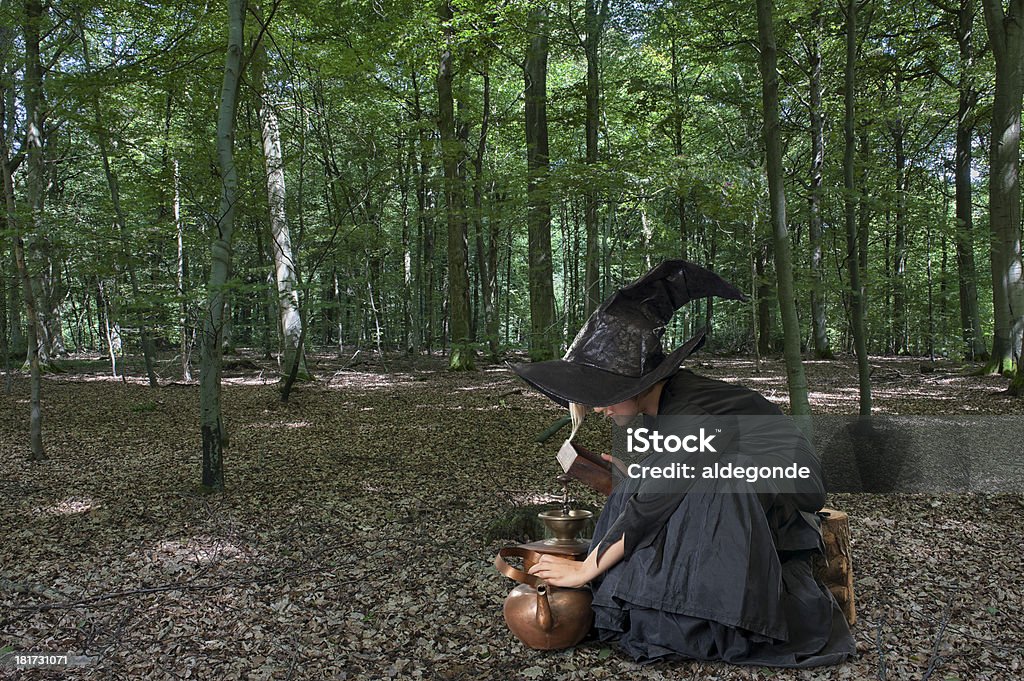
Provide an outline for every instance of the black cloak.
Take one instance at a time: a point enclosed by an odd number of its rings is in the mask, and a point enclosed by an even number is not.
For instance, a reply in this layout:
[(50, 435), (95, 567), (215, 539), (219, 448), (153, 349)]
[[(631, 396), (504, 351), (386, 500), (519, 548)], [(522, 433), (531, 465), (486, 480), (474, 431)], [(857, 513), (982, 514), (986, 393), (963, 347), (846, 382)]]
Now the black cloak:
[[(625, 536), (625, 557), (593, 582), (595, 626), (601, 640), (618, 639), (621, 647), (638, 661), (649, 662), (672, 657), (788, 667), (807, 667), (840, 663), (856, 651), (845, 617), (830, 592), (812, 578), (811, 556), (823, 550), (818, 515), (826, 496), (817, 472), (814, 484), (795, 493), (737, 489), (729, 493), (698, 486), (677, 494), (652, 493), (639, 482), (629, 479), (616, 486), (596, 524), (593, 546), (600, 551)], [(795, 424), (770, 402), (754, 391), (682, 370), (664, 384), (658, 415), (736, 417), (737, 429), (725, 458), (771, 464), (773, 457), (814, 463), (813, 451)], [(742, 415), (779, 417), (756, 422), (772, 426), (745, 427)]]

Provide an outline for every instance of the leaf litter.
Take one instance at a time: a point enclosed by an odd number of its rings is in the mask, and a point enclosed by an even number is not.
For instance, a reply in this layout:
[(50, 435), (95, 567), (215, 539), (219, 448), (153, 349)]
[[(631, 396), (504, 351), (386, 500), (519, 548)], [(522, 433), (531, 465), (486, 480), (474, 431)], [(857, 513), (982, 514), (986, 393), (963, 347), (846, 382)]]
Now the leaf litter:
[[(155, 391), (139, 383), (103, 381), (101, 369), (48, 377), (44, 387), (44, 434), (49, 460), (38, 465), (26, 462), (28, 382), (17, 377), (0, 419), (0, 537), (0, 650), (84, 655), (85, 665), (57, 670), (2, 671), (20, 678), (381, 679), (1016, 679), (1022, 674), (1024, 602), (1022, 494), (833, 494), (828, 503), (852, 517), (859, 657), (839, 667), (808, 670), (752, 668), (688, 661), (640, 666), (614, 648), (590, 641), (567, 651), (542, 652), (525, 649), (505, 628), (500, 606), (513, 584), (491, 568), (494, 553), (518, 537), (486, 539), (489, 523), (525, 499), (551, 499), (557, 488), (556, 443), (536, 444), (533, 438), (563, 412), (499, 367), (453, 375), (439, 362), (394, 360), (356, 372), (320, 356), (317, 381), (299, 387), (288, 405), (280, 404), (270, 365), (227, 381), (222, 397), (230, 440), (225, 462), (226, 493), (206, 496), (197, 489), (200, 467), (197, 385), (167, 385)], [(1003, 395), (1004, 379), (968, 376), (959, 366), (923, 375), (911, 359), (874, 358), (878, 411), (905, 414), (1021, 414), (1024, 405)], [(856, 368), (852, 362), (807, 363), (813, 406), (817, 412), (851, 413), (856, 410)], [(779, 404), (786, 400), (784, 366), (766, 360), (758, 373), (750, 361), (704, 357), (696, 371), (756, 387)], [(608, 425), (592, 418), (584, 425), (588, 442), (609, 442)], [(601, 505), (595, 494), (576, 488), (579, 503)]]

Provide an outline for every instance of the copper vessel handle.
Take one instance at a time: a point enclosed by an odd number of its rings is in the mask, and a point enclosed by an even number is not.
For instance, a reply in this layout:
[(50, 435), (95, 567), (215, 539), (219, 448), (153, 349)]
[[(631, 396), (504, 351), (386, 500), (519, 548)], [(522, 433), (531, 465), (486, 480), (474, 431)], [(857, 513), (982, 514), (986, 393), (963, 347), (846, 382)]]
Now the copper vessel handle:
[(531, 562), (538, 562), (543, 554), (532, 550), (516, 547), (505, 547), (500, 549), (494, 560), (494, 566), (500, 573), (518, 582), (527, 584), (536, 588), (538, 584), (544, 584), (543, 580), (522, 570), (512, 567), (504, 558), (509, 557), (518, 557)]

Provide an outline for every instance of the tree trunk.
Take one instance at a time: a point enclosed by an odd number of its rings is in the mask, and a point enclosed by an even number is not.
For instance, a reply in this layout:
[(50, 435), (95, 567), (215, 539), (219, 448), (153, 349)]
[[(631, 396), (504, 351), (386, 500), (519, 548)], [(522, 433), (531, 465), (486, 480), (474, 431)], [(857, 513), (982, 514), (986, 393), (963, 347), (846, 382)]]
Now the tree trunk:
[(437, 11), (445, 30), (446, 44), (441, 54), (436, 82), (438, 97), (438, 117), (445, 185), (445, 201), (448, 224), (448, 309), (450, 324), (451, 349), (449, 357), (449, 370), (474, 370), (474, 353), (471, 342), (468, 264), (468, 234), (464, 187), (459, 167), (465, 156), (456, 132), (453, 90), (453, 60), (454, 30), (452, 26), (453, 10), (448, 0), (441, 0)]
[(762, 357), (768, 356), (772, 349), (772, 304), (774, 297), (765, 271), (770, 250), (768, 243), (755, 241), (754, 270), (756, 277), (754, 284), (754, 291), (757, 299), (755, 305), (758, 330), (758, 337), (757, 352)]
[(96, 281), (97, 309), (98, 317), (102, 318), (102, 329), (111, 368), (111, 377), (115, 379), (119, 378), (117, 362), (117, 357), (122, 351), (122, 345), (120, 329), (116, 316), (112, 311), (115, 306), (105, 288), (103, 279), (98, 277)]
[[(673, 151), (677, 159), (681, 159), (683, 154), (683, 112), (679, 74), (680, 67), (678, 55), (677, 38), (673, 34), (670, 45), (671, 69), (671, 88), (673, 100)], [(676, 194), (676, 210), (680, 242), (679, 257), (684, 260), (688, 259), (687, 191), (678, 188)], [(688, 323), (689, 309), (686, 305), (681, 311), (684, 319), (682, 327), (688, 331)], [(756, 232), (756, 220), (754, 226)]]
[[(28, 320), (28, 333), (27, 354), (30, 370), (30, 423), (29, 442), (30, 460), (39, 461), (46, 459), (42, 438), (41, 379), (41, 372), (37, 350), (38, 345), (36, 331), (38, 324), (34, 299), (24, 252), (24, 247), (16, 211), (13, 179), (9, 164), (9, 154), (6, 133), (0, 136), (0, 160), (3, 183), (4, 201), (7, 225), (13, 236), (13, 253), (19, 276)], [(10, 379), (10, 355), (5, 358), (9, 385)], [(27, 28), (26, 33), (39, 29), (37, 25), (31, 29)], [(2, 114), (4, 105), (0, 102), (0, 118)], [(32, 20), (31, 12), (27, 19)]]
[(488, 286), (489, 296), (485, 296), (485, 303), (488, 307), (486, 314), (486, 333), (492, 360), (496, 361), (499, 355), (500, 347), (500, 304), (498, 278), (499, 227), (502, 220), (503, 208), (505, 201), (504, 197), (493, 190), (492, 184), (492, 199), (493, 211), (489, 218), (487, 230), (487, 248), (485, 254), (489, 282)]
[(414, 316), (414, 325), (417, 329), (417, 351), (426, 347), (429, 354), (432, 346), (433, 326), (433, 290), (434, 286), (433, 251), (433, 232), (432, 217), (429, 213), (431, 198), (428, 183), (430, 168), (430, 155), (427, 127), (423, 121), (423, 112), (420, 99), (417, 72), (413, 70), (411, 76), (415, 119), (417, 124), (419, 160), (416, 178), (416, 197), (417, 201), (416, 216), (417, 243), (419, 247), (419, 256), (414, 263), (414, 281), (416, 282), (417, 312)]
[[(895, 194), (896, 198), (895, 217), (895, 230), (892, 277), (893, 306), (891, 351), (898, 355), (907, 353), (906, 269), (907, 247), (907, 196), (908, 174), (906, 155), (904, 149), (904, 122), (898, 113), (891, 127), (893, 139), (895, 162)], [(895, 84), (898, 112), (901, 105), (902, 89), (901, 75), (897, 72)]]
[(289, 375), (293, 364), (298, 363), (297, 380), (306, 380), (311, 378), (298, 342), (302, 332), (302, 319), (299, 308), (297, 268), (286, 211), (286, 190), (281, 138), (277, 114), (269, 98), (269, 94), (265, 84), (265, 72), (267, 65), (267, 52), (264, 44), (261, 40), (256, 47), (253, 59), (254, 72), (253, 79), (256, 90), (257, 115), (260, 124), (263, 154), (265, 164), (267, 193), (277, 296), (277, 303), (283, 347), (282, 368), (282, 378)]
[[(13, 382), (11, 360), (8, 344), (7, 313), (6, 307), (3, 303), (6, 299), (6, 295), (8, 284), (6, 273), (0, 277), (0, 355), (3, 359), (2, 363), (5, 377), (4, 394), (11, 395), (13, 388)], [(4, 164), (0, 168), (0, 172), (7, 173), (7, 160), (6, 155), (0, 163)], [(6, 150), (6, 144), (0, 142), (0, 151)], [(3, 179), (3, 184), (6, 188), (7, 179)], [(2, 127), (0, 127), (0, 134), (2, 134)], [(6, 202), (4, 211), (6, 215)], [(2, 111), (2, 105), (0, 105), (0, 111)]]
[[(25, 6), (24, 36), (26, 53), (25, 65), (24, 102), (27, 131), (26, 139), (28, 171), (26, 179), (27, 198), (30, 217), (28, 226), (34, 241), (41, 235), (42, 228), (44, 191), (43, 124), (43, 112), (42, 69), (40, 59), (40, 27), (44, 10), (40, 0), (27, 0)], [(39, 461), (46, 458), (42, 442), (41, 373), (39, 351), (40, 344), (38, 333), (44, 325), (39, 317), (34, 282), (29, 269), (19, 223), (15, 218), (14, 187), (5, 187), (7, 210), (14, 227), (14, 248), (19, 270), (28, 320), (27, 356), (31, 378), (30, 415), (30, 459)], [(5, 167), (3, 174), (6, 183), (13, 177), (6, 167), (8, 155), (5, 142), (2, 156)]]
[[(585, 36), (584, 49), (587, 65), (585, 130), (586, 162), (592, 174), (598, 159), (599, 99), (600, 84), (599, 73), (599, 46), (604, 25), (609, 13), (609, 0), (585, 0)], [(598, 241), (597, 202), (593, 177), (587, 184), (584, 192), (586, 237), (585, 272), (585, 317), (589, 318), (601, 303), (599, 262), (600, 256)]]
[(976, 267), (974, 255), (972, 187), (971, 175), (972, 157), (972, 144), (975, 123), (974, 112), (978, 97), (978, 91), (974, 83), (972, 74), (974, 66), (973, 21), (976, 8), (974, 0), (962, 0), (957, 16), (956, 33), (960, 56), (959, 103), (957, 119), (955, 165), (955, 208), (957, 223), (955, 239), (959, 279), (960, 318), (963, 335), (965, 358), (969, 360), (986, 359), (988, 355), (982, 334), (978, 300)]
[[(401, 206), (402, 230), (402, 271), (403, 275), (402, 292), (402, 341), (404, 353), (410, 354), (417, 350), (419, 342), (416, 327), (417, 312), (413, 311), (413, 296), (417, 282), (413, 274), (413, 264), (414, 260), (410, 219), (409, 192), (409, 182), (416, 162), (414, 138), (408, 139), (402, 137), (399, 142), (399, 191)], [(407, 144), (407, 151), (403, 160), (402, 151)]]
[(1019, 167), (1022, 94), (1024, 90), (1024, 0), (1010, 0), (1006, 13), (1000, 0), (982, 0), (987, 28), (996, 65), (995, 93), (992, 111), (989, 198), (991, 234), (991, 267), (993, 282), (994, 326), (993, 347), (988, 367), (990, 371), (1009, 372), (1017, 364), (1024, 331), (1024, 273), (1022, 269)]
[(207, 306), (203, 322), (200, 380), (200, 411), (203, 453), (202, 486), (212, 490), (222, 490), (224, 486), (223, 455), (227, 445), (227, 432), (224, 425), (221, 404), (222, 336), (225, 319), (229, 315), (225, 298), (225, 288), (231, 273), (235, 208), (238, 197), (238, 177), (233, 155), (236, 112), (241, 69), (244, 26), (244, 0), (228, 0), (229, 34), (217, 126), (217, 153), (221, 184), (221, 194), (215, 227), (216, 235), (211, 247), (211, 264)]
[(871, 415), (871, 387), (865, 335), (863, 289), (861, 283), (861, 260), (863, 256), (859, 252), (859, 237), (857, 219), (857, 205), (855, 179), (855, 88), (857, 43), (856, 36), (856, 18), (857, 0), (846, 0), (846, 28), (845, 107), (844, 126), (845, 138), (844, 161), (844, 207), (847, 238), (847, 258), (850, 286), (850, 322), (858, 364), (860, 395), (860, 415)]
[(822, 12), (819, 8), (814, 13), (814, 34), (809, 52), (810, 64), (810, 80), (809, 109), (812, 153), (809, 200), (809, 234), (811, 283), (811, 310), (813, 339), (815, 356), (819, 359), (831, 359), (833, 355), (828, 336), (822, 267), (822, 226), (821, 203), (825, 150), (824, 117), (822, 106), (822, 87), (821, 76), (822, 54), (819, 40), (823, 30)]
[[(15, 221), (14, 244), (15, 252), (19, 267), (28, 320), (28, 359), (30, 370), (30, 429), (29, 434), (30, 460), (41, 461), (48, 458), (44, 450), (42, 439), (41, 378), (41, 369), (39, 360), (37, 331), (39, 324), (30, 278), (25, 258), (23, 241), (19, 230)], [(4, 192), (12, 199), (7, 200), (9, 220), (14, 213), (13, 196), (13, 187)], [(6, 150), (4, 150), (4, 165), (6, 165)]]
[(532, 38), (527, 50), (525, 69), (525, 104), (527, 159), (528, 249), (530, 308), (531, 313), (529, 347), (531, 361), (551, 360), (558, 354), (559, 334), (555, 324), (550, 202), (547, 185), (549, 155), (546, 104), (546, 88), (548, 39), (545, 9), (537, 8), (530, 12), (527, 34)]
[(489, 217), (486, 231), (484, 227), (484, 216), (483, 199), (485, 187), (484, 174), (484, 161), (490, 122), (490, 82), (489, 63), (485, 62), (482, 75), (483, 83), (482, 115), (480, 136), (474, 161), (474, 220), (476, 236), (477, 266), (480, 278), (485, 335), (490, 361), (496, 361), (498, 356), (498, 345), (495, 303), (496, 277), (494, 255), (496, 251), (495, 240), (497, 236), (494, 226), (494, 215)]
[[(758, 29), (760, 50), (760, 66), (762, 78), (762, 96), (764, 115), (764, 135), (769, 193), (774, 240), (775, 262), (784, 338), (784, 349), (790, 398), (790, 408), (792, 416), (806, 416), (810, 414), (807, 383), (800, 353), (801, 334), (796, 309), (791, 250), (786, 221), (786, 210), (779, 117), (777, 56), (772, 18), (771, 0), (757, 0)], [(800, 424), (805, 430), (810, 427), (809, 420), (801, 420)]]
[(13, 273), (10, 279), (11, 284), (8, 290), (7, 304), (8, 308), (8, 321), (10, 332), (8, 351), (12, 357), (27, 356), (27, 341), (22, 329), (22, 322), (21, 311), (24, 301), (20, 291), (21, 284), (17, 261), (14, 251), (12, 249), (10, 265)]
[(192, 381), (191, 364), (192, 341), (188, 317), (187, 289), (188, 275), (187, 255), (184, 246), (184, 232), (185, 226), (181, 216), (180, 187), (180, 180), (178, 159), (173, 159), (173, 172), (174, 193), (173, 204), (173, 219), (176, 227), (177, 243), (177, 293), (179, 300), (179, 317), (178, 321), (181, 336), (180, 347), (182, 374), (182, 380), (186, 382)]
[(49, 5), (33, 0), (26, 0), (24, 103), (28, 133), (29, 160), (26, 186), (31, 216), (31, 242), (28, 247), (28, 257), (40, 261), (35, 268), (31, 262), (25, 262), (36, 275), (29, 277), (33, 288), (37, 326), (37, 360), (48, 367), (56, 356), (68, 354), (63, 344), (60, 305), (66, 293), (62, 280), (62, 267), (54, 258), (52, 244), (44, 210), (45, 201), (49, 187), (56, 187), (56, 164), (47, 165), (44, 159), (48, 142), (46, 138), (46, 125), (47, 109), (44, 84), (45, 71), (40, 54), (40, 31), (49, 12)]
[[(0, 295), (0, 306), (4, 311), (0, 335), (3, 339), (2, 351), (6, 373), (5, 394), (11, 394), (12, 386), (11, 357), (26, 355), (25, 341), (21, 331), (21, 308), (23, 301), (19, 300), (20, 276), (15, 249), (12, 242), (10, 272), (4, 267), (3, 278), (3, 291)], [(14, 179), (9, 157), (16, 122), (12, 110), (15, 105), (14, 83), (6, 60), (15, 56), (6, 50), (1, 56), (5, 58), (0, 63), (0, 136), (0, 150), (3, 154), (2, 161), (4, 204), (5, 221), (11, 234), (15, 234), (14, 193)], [(0, 26), (0, 43), (14, 45), (15, 26)]]
[[(858, 242), (858, 264), (864, 302), (864, 308), (866, 311), (866, 303), (869, 236), (872, 217), (872, 207), (869, 200), (870, 199), (868, 179), (872, 152), (871, 140), (867, 129), (871, 121), (863, 121), (860, 136), (860, 160), (861, 164), (860, 183), (860, 202), (858, 208), (857, 238)], [(884, 260), (888, 264), (888, 252)], [(890, 236), (886, 234), (887, 241)], [(889, 275), (887, 271), (887, 279)]]
[[(263, 304), (259, 307), (263, 309), (263, 340), (264, 358), (268, 360), (273, 359), (275, 351), (279, 352), (282, 346), (281, 335), (281, 317), (279, 313), (279, 295), (276, 278), (276, 270), (265, 272)], [(262, 262), (273, 262), (274, 257), (272, 252), (273, 248), (265, 239), (267, 230), (258, 225), (254, 230), (256, 237), (256, 250), (262, 258)], [(281, 365), (282, 379), (290, 373), (290, 367)]]

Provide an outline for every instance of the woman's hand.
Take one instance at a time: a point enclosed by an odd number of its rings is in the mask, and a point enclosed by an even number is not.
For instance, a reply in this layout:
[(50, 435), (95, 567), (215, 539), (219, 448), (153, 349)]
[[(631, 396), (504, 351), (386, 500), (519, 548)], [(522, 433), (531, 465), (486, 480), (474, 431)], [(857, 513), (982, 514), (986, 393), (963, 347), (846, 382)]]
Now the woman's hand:
[(592, 571), (588, 561), (580, 561), (547, 554), (543, 554), (535, 565), (530, 568), (529, 573), (554, 586), (569, 587), (578, 587), (582, 586), (598, 575), (597, 573), (591, 574)]
[(530, 568), (529, 573), (554, 586), (573, 587), (580, 587), (592, 580), (618, 562), (623, 558), (625, 540), (624, 536), (605, 550), (600, 567), (598, 563), (598, 549), (593, 550), (584, 561), (578, 561), (549, 554), (542, 554), (537, 563)]

